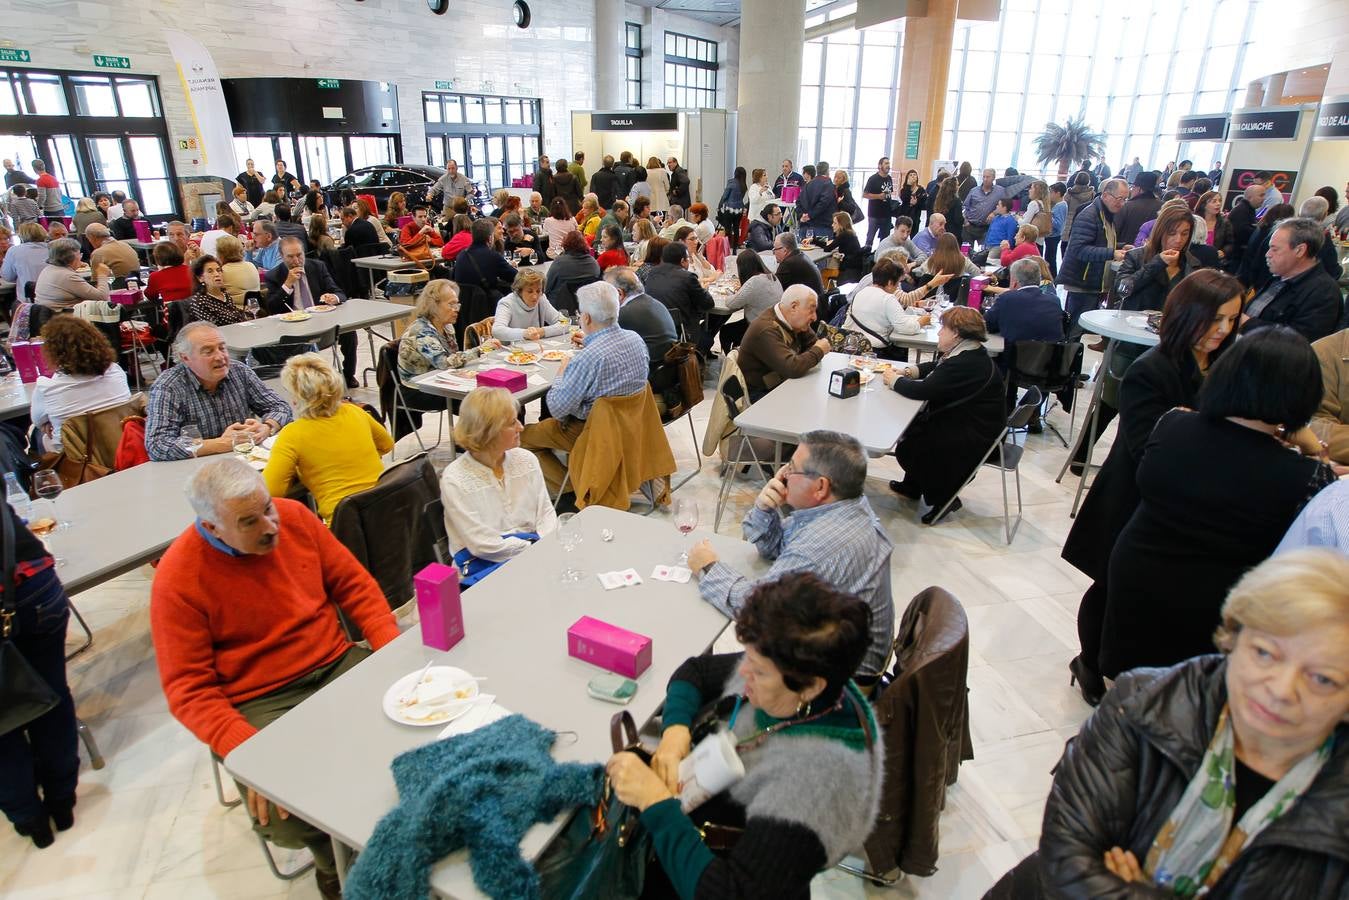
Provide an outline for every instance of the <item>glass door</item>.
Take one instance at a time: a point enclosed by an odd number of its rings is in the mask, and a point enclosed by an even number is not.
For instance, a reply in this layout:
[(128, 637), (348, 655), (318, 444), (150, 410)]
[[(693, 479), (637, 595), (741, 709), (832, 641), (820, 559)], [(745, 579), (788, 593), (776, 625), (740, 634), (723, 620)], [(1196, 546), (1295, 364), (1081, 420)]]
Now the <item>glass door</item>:
[(48, 150), (43, 158), (47, 161), (48, 169), (61, 184), (63, 192), (69, 197), (76, 200), (89, 194), (81, 172), (74, 138), (70, 135), (54, 135), (45, 140)]
[(156, 136), (130, 136), (128, 140), (138, 188), (136, 197), (145, 216), (172, 215), (176, 205), (173, 197), (174, 187), (168, 171), (162, 140)]
[(325, 136), (303, 135), (300, 140), (303, 157), (303, 175), (306, 180), (317, 179), (323, 185), (329, 185), (336, 178), (347, 173), (346, 155), (343, 136)]
[(86, 144), (94, 177), (94, 189), (109, 192), (120, 190), (132, 197), (130, 177), (121, 137), (91, 137), (86, 139)]
[(353, 170), (376, 165), (395, 163), (394, 140), (391, 136), (353, 136), (347, 138)]

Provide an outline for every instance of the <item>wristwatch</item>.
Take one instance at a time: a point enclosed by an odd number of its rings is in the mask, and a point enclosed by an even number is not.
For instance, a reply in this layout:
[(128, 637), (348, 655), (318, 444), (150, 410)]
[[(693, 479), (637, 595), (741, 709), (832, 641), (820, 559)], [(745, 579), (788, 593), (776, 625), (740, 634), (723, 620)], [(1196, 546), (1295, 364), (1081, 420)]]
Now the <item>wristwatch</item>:
[(704, 565), (699, 571), (700, 576), (705, 576), (716, 563), (716, 559)]

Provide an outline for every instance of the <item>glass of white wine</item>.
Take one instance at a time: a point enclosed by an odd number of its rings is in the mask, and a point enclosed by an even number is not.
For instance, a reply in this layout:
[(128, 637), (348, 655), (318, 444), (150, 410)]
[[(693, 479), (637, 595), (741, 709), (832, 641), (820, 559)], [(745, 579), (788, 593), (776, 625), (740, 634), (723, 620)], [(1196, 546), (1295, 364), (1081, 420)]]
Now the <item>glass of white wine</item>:
[(575, 522), (575, 513), (567, 513), (558, 517), (557, 530), (559, 543), (564, 550), (566, 563), (559, 577), (561, 582), (565, 584), (579, 583), (585, 574), (573, 564), (571, 554), (583, 540), (579, 524)]
[(232, 450), (246, 460), (255, 448), (255, 440), (251, 431), (242, 431), (234, 434), (232, 438)]

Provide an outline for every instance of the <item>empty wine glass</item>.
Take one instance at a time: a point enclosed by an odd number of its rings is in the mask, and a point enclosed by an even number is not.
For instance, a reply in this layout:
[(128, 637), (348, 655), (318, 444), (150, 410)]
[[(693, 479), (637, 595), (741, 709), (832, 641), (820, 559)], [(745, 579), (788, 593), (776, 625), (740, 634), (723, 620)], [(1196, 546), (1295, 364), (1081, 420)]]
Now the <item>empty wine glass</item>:
[(62, 519), (59, 513), (56, 500), (63, 491), (63, 486), (59, 474), (54, 470), (48, 470), (34, 472), (32, 481), (34, 492), (40, 498), (51, 501), (53, 516), (58, 530), (68, 528), (70, 523)]
[[(674, 523), (681, 535), (688, 535), (698, 524), (699, 513), (698, 506), (695, 500), (688, 498), (677, 498), (674, 505)], [(687, 550), (682, 548), (678, 560), (679, 565), (687, 565), (688, 559)]]
[(566, 563), (560, 575), (560, 581), (565, 584), (579, 582), (582, 578), (584, 573), (572, 564), (571, 554), (582, 541), (582, 535), (574, 513), (567, 513), (558, 517), (558, 540), (565, 553)]
[(260, 310), (259, 302), (257, 297), (251, 293), (246, 296), (245, 303), (245, 309), (250, 318), (256, 319)]
[(195, 456), (197, 452), (204, 442), (199, 428), (191, 423), (182, 427), (180, 434), (179, 444), (190, 454)]
[(861, 356), (863, 367), (869, 380), (862, 390), (865, 392), (869, 392), (873, 390), (876, 376), (878, 360), (874, 347), (865, 351)]

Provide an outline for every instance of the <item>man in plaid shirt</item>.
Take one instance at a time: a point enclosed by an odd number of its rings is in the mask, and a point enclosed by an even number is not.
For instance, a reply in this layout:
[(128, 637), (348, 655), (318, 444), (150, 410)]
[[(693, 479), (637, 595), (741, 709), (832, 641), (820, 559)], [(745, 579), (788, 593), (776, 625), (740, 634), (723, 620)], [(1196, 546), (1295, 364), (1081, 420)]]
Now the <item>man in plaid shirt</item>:
[(699, 576), (701, 597), (732, 618), (755, 586), (794, 571), (810, 571), (840, 591), (849, 592), (871, 608), (871, 642), (857, 674), (863, 685), (882, 673), (894, 635), (894, 610), (891, 590), (890, 563), (893, 546), (862, 492), (868, 464), (860, 443), (851, 436), (831, 431), (819, 430), (806, 433), (791, 460), (765, 486), (743, 521), (743, 534), (773, 566), (757, 580), (751, 580), (721, 561), (708, 540), (701, 541), (688, 554), (688, 566)]
[[(245, 364), (229, 357), (227, 344), (217, 328), (206, 322), (192, 322), (182, 328), (174, 341), (174, 354), (180, 362), (161, 375), (152, 386), (146, 420), (146, 451), (153, 461), (175, 460), (232, 451), (234, 435), (250, 431), (257, 442), (272, 436), (293, 417), (288, 403), (264, 384)], [(196, 448), (183, 438), (183, 429), (190, 424), (199, 429), (202, 442)]]

